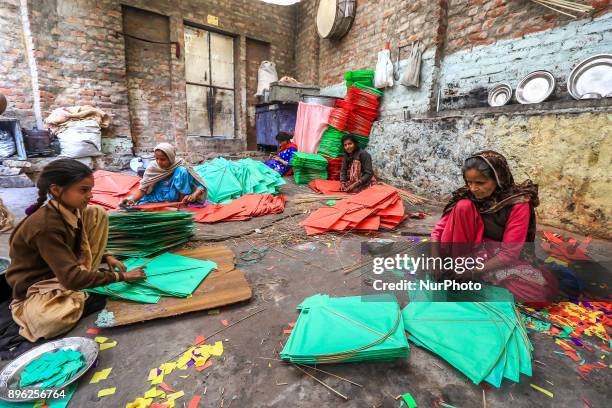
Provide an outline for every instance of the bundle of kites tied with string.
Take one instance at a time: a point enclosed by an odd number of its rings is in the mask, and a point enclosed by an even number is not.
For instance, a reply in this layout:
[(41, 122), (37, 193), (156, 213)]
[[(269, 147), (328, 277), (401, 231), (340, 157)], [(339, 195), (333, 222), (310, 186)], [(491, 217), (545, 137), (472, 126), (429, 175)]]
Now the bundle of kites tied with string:
[(381, 91), (373, 87), (374, 71), (368, 70), (361, 71), (348, 71), (345, 75), (347, 90), (347, 94), (344, 100), (339, 100), (330, 115), (327, 128), (322, 135), (318, 151), (328, 162), (328, 174), (330, 180), (338, 180), (340, 176), (340, 169), (342, 161), (343, 151), (341, 140), (346, 134), (353, 134), (356, 138), (360, 148), (366, 148), (369, 142), (369, 137), (373, 123), (379, 116), (380, 99), (382, 95)]

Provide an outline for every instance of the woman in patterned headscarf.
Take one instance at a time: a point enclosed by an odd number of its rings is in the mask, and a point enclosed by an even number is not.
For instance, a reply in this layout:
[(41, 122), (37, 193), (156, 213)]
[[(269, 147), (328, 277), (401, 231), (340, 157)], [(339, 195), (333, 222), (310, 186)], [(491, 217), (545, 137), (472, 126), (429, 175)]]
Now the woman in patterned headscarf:
[(486, 260), (482, 269), (476, 272), (476, 277), (507, 288), (519, 299), (533, 303), (547, 303), (556, 293), (556, 281), (551, 274), (534, 266), (533, 245), (536, 232), (536, 218), (534, 209), (539, 205), (538, 186), (529, 179), (519, 184), (515, 182), (505, 157), (498, 153), (490, 150), (480, 152), (466, 159), (462, 168), (463, 179), (466, 185), (453, 192), (452, 197), (444, 210), (443, 215), (431, 233), (432, 241), (440, 242), (442, 253), (456, 257), (484, 246), (486, 250), (479, 252)]
[(203, 201), (206, 197), (206, 188), (203, 179), (182, 159), (176, 157), (176, 149), (170, 143), (159, 143), (154, 150), (155, 159), (146, 169), (140, 184), (140, 188), (132, 197), (128, 197), (121, 201), (122, 205), (181, 201), (186, 204), (197, 201)]

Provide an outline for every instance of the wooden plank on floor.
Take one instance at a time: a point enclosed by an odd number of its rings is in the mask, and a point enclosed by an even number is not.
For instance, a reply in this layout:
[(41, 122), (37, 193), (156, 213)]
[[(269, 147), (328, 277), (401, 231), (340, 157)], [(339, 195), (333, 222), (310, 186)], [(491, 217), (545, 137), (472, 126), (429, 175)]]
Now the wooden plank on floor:
[(162, 297), (158, 304), (145, 304), (116, 300), (108, 300), (106, 309), (114, 314), (114, 322), (113, 327), (125, 325), (197, 311), (202, 311), (248, 300), (252, 297), (252, 291), (243, 271), (235, 269), (235, 256), (232, 250), (225, 246), (213, 246), (177, 251), (176, 254), (206, 260), (211, 260), (217, 264), (218, 268), (209, 275), (196, 290), (191, 297), (183, 298)]

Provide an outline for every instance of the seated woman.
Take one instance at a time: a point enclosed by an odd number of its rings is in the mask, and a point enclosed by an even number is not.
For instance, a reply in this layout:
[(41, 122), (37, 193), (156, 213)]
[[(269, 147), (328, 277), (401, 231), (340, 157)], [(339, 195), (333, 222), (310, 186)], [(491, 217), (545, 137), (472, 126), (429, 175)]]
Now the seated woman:
[[(14, 230), (9, 240), (11, 264), (6, 272), (6, 279), (12, 290), (11, 312), (14, 321), (19, 327), (19, 334), (33, 343), (42, 338), (48, 339), (65, 333), (71, 329), (83, 315), (102, 309), (106, 303), (103, 296), (85, 293), (80, 290), (108, 284), (113, 282), (144, 279), (145, 275), (141, 269), (135, 269), (128, 272), (123, 264), (111, 255), (105, 253), (108, 234), (108, 216), (102, 207), (88, 205), (94, 184), (92, 169), (74, 159), (59, 159), (47, 165), (43, 170), (37, 183), (38, 191), (38, 202), (27, 210), (28, 215)], [(104, 260), (112, 271), (102, 271), (98, 268)]]
[(529, 180), (516, 185), (504, 155), (492, 151), (483, 151), (467, 159), (461, 169), (466, 185), (453, 192), (452, 198), (443, 211), (443, 215), (431, 233), (432, 242), (437, 242), (443, 255), (459, 256), (475, 249), (480, 256), (484, 254), (484, 268), (477, 270), (470, 277), (482, 280), (507, 289), (513, 293), (516, 299), (534, 304), (545, 304), (553, 300), (557, 292), (557, 281), (550, 272), (540, 269), (534, 265), (536, 261), (532, 246), (525, 247), (525, 243), (533, 245), (536, 231), (536, 218), (534, 208), (539, 205), (538, 186)]
[(340, 176), (341, 187), (341, 191), (352, 193), (356, 193), (376, 183), (376, 180), (373, 174), (372, 161), (370, 154), (359, 147), (357, 140), (353, 135), (347, 134), (342, 138), (342, 142), (345, 154), (342, 164)]
[(293, 155), (297, 150), (297, 145), (291, 142), (293, 136), (285, 132), (281, 132), (276, 135), (276, 139), (279, 144), (278, 154), (272, 157), (267, 161), (263, 163), (281, 174), (284, 175), (291, 169), (290, 162)]
[(197, 201), (205, 201), (205, 183), (195, 171), (181, 159), (176, 159), (176, 149), (169, 143), (160, 143), (154, 148), (155, 161), (148, 166), (141, 181), (139, 190), (131, 197), (127, 197), (121, 201), (121, 205), (167, 202), (176, 202), (191, 203)]

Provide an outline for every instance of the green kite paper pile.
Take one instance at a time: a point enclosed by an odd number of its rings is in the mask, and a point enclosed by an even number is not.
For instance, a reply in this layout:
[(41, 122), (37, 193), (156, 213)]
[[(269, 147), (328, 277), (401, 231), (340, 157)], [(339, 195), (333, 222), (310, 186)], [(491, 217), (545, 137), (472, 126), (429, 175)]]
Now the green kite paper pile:
[(305, 299), (298, 307), (300, 314), (293, 330), (285, 346), (280, 355), (283, 360), (303, 364), (313, 364), (389, 360), (402, 357), (407, 357), (409, 348), (399, 307), (395, 298), (385, 295), (332, 298), (327, 295), (318, 294)]
[(114, 255), (126, 257), (145, 257), (182, 244), (188, 241), (193, 232), (194, 221), (191, 212), (130, 212), (109, 214), (109, 233), (107, 250)]
[(453, 294), (449, 292), (447, 301), (439, 300), (440, 293), (435, 293), (437, 302), (430, 301), (433, 293), (418, 293), (415, 298), (411, 291), (411, 301), (402, 312), (405, 327), (409, 334), (409, 340), (415, 344), (437, 354), (463, 373), (476, 385), (484, 381), (499, 388), (504, 377), (517, 383), (521, 374), (532, 376), (531, 353), (533, 349), (520, 316), (515, 307), (511, 294), (504, 289), (495, 287), (483, 287), (483, 291), (477, 291), (476, 295), (483, 301), (467, 301), (461, 302), (453, 301)]
[[(317, 153), (326, 157), (335, 158), (342, 157), (344, 154), (344, 149), (342, 145), (342, 137), (349, 133), (347, 132), (341, 131), (329, 125), (322, 135), (319, 147)], [(360, 148), (365, 149), (368, 145), (369, 141), (369, 137), (357, 135), (352, 135), (355, 137)]]
[(45, 353), (38, 358), (29, 363), (24, 369), (20, 376), (19, 387), (35, 387), (43, 389), (54, 388), (59, 388), (70, 379), (86, 365), (83, 356), (80, 352), (68, 349)]
[(316, 179), (327, 179), (328, 175), (327, 170), (328, 162), (322, 155), (299, 152), (295, 152), (292, 157), (290, 163), (294, 171), (294, 176), (296, 184), (307, 184)]
[(345, 72), (345, 77), (347, 88), (348, 90), (351, 86), (355, 86), (356, 83), (359, 83), (365, 86), (373, 88), (374, 86), (373, 81), (375, 73), (373, 70), (360, 70), (356, 71), (349, 71)]
[(116, 299), (129, 300), (141, 303), (157, 303), (162, 296), (183, 298), (190, 296), (217, 265), (213, 262), (186, 257), (169, 253), (165, 253), (152, 259), (140, 258), (127, 259), (124, 263), (128, 270), (143, 266), (147, 278), (143, 281), (117, 282), (101, 287), (85, 290), (91, 292), (103, 294)]
[(279, 187), (285, 183), (281, 175), (261, 162), (248, 158), (236, 161), (230, 161), (223, 158), (218, 158), (193, 168), (202, 178), (205, 182), (207, 187), (207, 200), (213, 203), (226, 203), (245, 194), (271, 194), (275, 195), (279, 193)]

